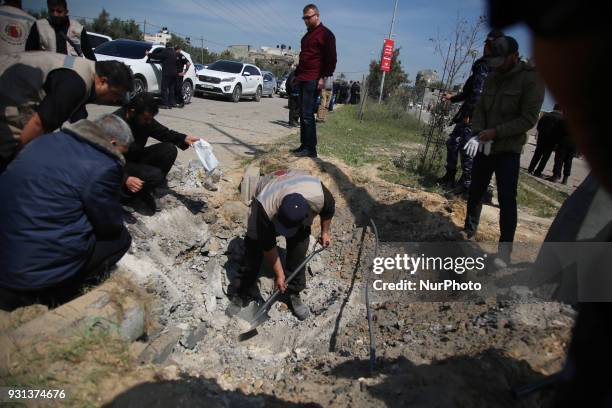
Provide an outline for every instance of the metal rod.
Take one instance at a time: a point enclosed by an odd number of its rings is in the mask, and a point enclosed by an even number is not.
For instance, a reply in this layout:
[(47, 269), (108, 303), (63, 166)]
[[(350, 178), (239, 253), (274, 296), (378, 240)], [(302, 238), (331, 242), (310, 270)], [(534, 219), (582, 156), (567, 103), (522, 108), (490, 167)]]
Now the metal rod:
[[(367, 315), (369, 335), (370, 347), (370, 369), (373, 374), (375, 369), (376, 359), (376, 345), (373, 331), (372, 316), (370, 304), (369, 299), (369, 290), (370, 274), (368, 273), (366, 277), (365, 299)], [(371, 228), (374, 234), (375, 239), (374, 244), (374, 255), (373, 259), (377, 258), (378, 252), (378, 231), (373, 219), (370, 219)]]

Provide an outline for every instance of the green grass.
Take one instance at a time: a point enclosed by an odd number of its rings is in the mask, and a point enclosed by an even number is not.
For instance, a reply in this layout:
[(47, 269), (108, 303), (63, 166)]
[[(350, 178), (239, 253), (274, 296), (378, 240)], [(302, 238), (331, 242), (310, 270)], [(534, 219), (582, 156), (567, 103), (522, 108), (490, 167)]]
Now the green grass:
[(389, 162), (391, 156), (396, 155), (404, 148), (418, 142), (418, 123), (414, 118), (393, 108), (368, 101), (362, 123), (357, 119), (358, 105), (347, 105), (329, 115), (327, 122), (318, 128), (318, 150), (323, 154), (337, 157), (350, 165), (357, 166), (369, 163), (382, 163)]
[[(405, 112), (397, 103), (379, 105), (374, 101), (368, 101), (362, 123), (357, 119), (359, 106), (353, 105), (346, 105), (329, 116), (327, 122), (318, 126), (318, 149), (321, 154), (335, 157), (352, 166), (376, 165), (381, 178), (392, 183), (439, 193), (446, 191), (434, 182), (444, 168), (445, 154), (443, 151), (430, 172), (422, 174), (418, 171), (418, 159), (421, 140), (420, 127), (416, 118)], [(558, 207), (544, 200), (537, 194), (524, 188), (519, 182), (517, 200), (520, 207), (526, 207), (535, 215), (548, 218), (552, 217), (558, 212)], [(521, 173), (520, 182), (560, 203), (567, 199), (567, 194), (545, 185)]]
[(120, 375), (133, 369), (136, 365), (129, 353), (129, 343), (115, 333), (93, 327), (88, 329), (76, 332), (73, 336), (57, 341), (53, 340), (20, 350), (13, 358), (18, 364), (8, 375), (3, 378), (3, 385), (7, 386), (37, 388), (64, 389), (69, 399), (63, 402), (68, 406), (87, 406), (96, 396), (96, 387), (101, 381), (114, 375)]
[(523, 170), (521, 170), (520, 181), (524, 183), (530, 187), (551, 198), (559, 203), (563, 203), (569, 196), (566, 192), (553, 188), (537, 180), (533, 177), (529, 175)]

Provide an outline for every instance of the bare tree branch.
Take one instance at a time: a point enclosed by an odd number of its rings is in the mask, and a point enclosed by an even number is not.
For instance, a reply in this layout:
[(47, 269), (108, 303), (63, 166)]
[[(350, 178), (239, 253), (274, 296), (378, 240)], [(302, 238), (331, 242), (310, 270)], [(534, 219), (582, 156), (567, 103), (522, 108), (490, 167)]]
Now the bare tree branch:
[(477, 21), (470, 22), (458, 14), (454, 26), (449, 30), (447, 34), (442, 35), (438, 27), (436, 38), (429, 39), (434, 43), (434, 52), (442, 59), (443, 71), (441, 81), (446, 89), (451, 89), (455, 84), (456, 80), (462, 77), (466, 69), (475, 59), (479, 52), (479, 45), (482, 41), (485, 24), (485, 18), (481, 16)]

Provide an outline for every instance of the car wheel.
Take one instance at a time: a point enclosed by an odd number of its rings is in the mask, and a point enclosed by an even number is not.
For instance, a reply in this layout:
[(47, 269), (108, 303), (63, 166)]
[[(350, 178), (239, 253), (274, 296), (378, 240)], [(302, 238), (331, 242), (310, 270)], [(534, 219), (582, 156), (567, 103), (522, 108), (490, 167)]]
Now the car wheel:
[(182, 86), (182, 90), (183, 100), (184, 104), (189, 104), (191, 101), (193, 94), (193, 86), (191, 82), (189, 81), (185, 81)]
[(258, 86), (256, 93), (254, 97), (254, 101), (259, 102), (260, 102), (262, 94), (262, 90), (261, 86)]
[(274, 98), (273, 97), (276, 92), (276, 88), (273, 88), (273, 89), (269, 96), (270, 98)]
[(135, 77), (134, 80), (134, 89), (131, 95), (129, 96), (132, 97), (138, 95), (142, 93), (146, 93), (147, 91), (147, 85), (145, 80), (141, 77)]
[(237, 84), (234, 89), (232, 93), (231, 98), (232, 102), (236, 103), (239, 102), (242, 94), (241, 85), (239, 84)]

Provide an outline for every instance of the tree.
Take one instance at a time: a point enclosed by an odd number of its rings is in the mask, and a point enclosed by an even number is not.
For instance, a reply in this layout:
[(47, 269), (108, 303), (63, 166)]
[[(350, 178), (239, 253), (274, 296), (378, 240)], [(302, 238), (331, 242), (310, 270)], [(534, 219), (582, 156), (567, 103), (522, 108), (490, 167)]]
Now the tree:
[(103, 8), (99, 15), (91, 22), (81, 21), (84, 27), (87, 31), (107, 35), (115, 39), (123, 38), (124, 39), (143, 40), (143, 34), (138, 25), (133, 19), (127, 20), (121, 20), (117, 18), (110, 19), (110, 14)]
[(289, 68), (287, 64), (281, 63), (272, 63), (265, 59), (256, 59), (254, 64), (262, 70), (272, 72), (276, 78), (280, 78), (288, 72)]
[(466, 66), (472, 64), (479, 52), (477, 48), (482, 42), (482, 36), (486, 23), (485, 17), (481, 16), (475, 21), (471, 22), (457, 14), (457, 18), (454, 27), (444, 36), (440, 34), (439, 29), (436, 38), (429, 39), (434, 43), (435, 53), (442, 59), (443, 67), (443, 72), (442, 81), (444, 89), (450, 90), (453, 86)]
[[(385, 80), (383, 100), (389, 96), (403, 84), (405, 84), (409, 82), (407, 74), (403, 70), (399, 58), (401, 47), (394, 50), (391, 65), (391, 70), (385, 74)], [(378, 99), (380, 92), (380, 86), (382, 77), (382, 73), (380, 70), (380, 62), (372, 60), (369, 69), (369, 74), (367, 78), (368, 90), (369, 95)]]

